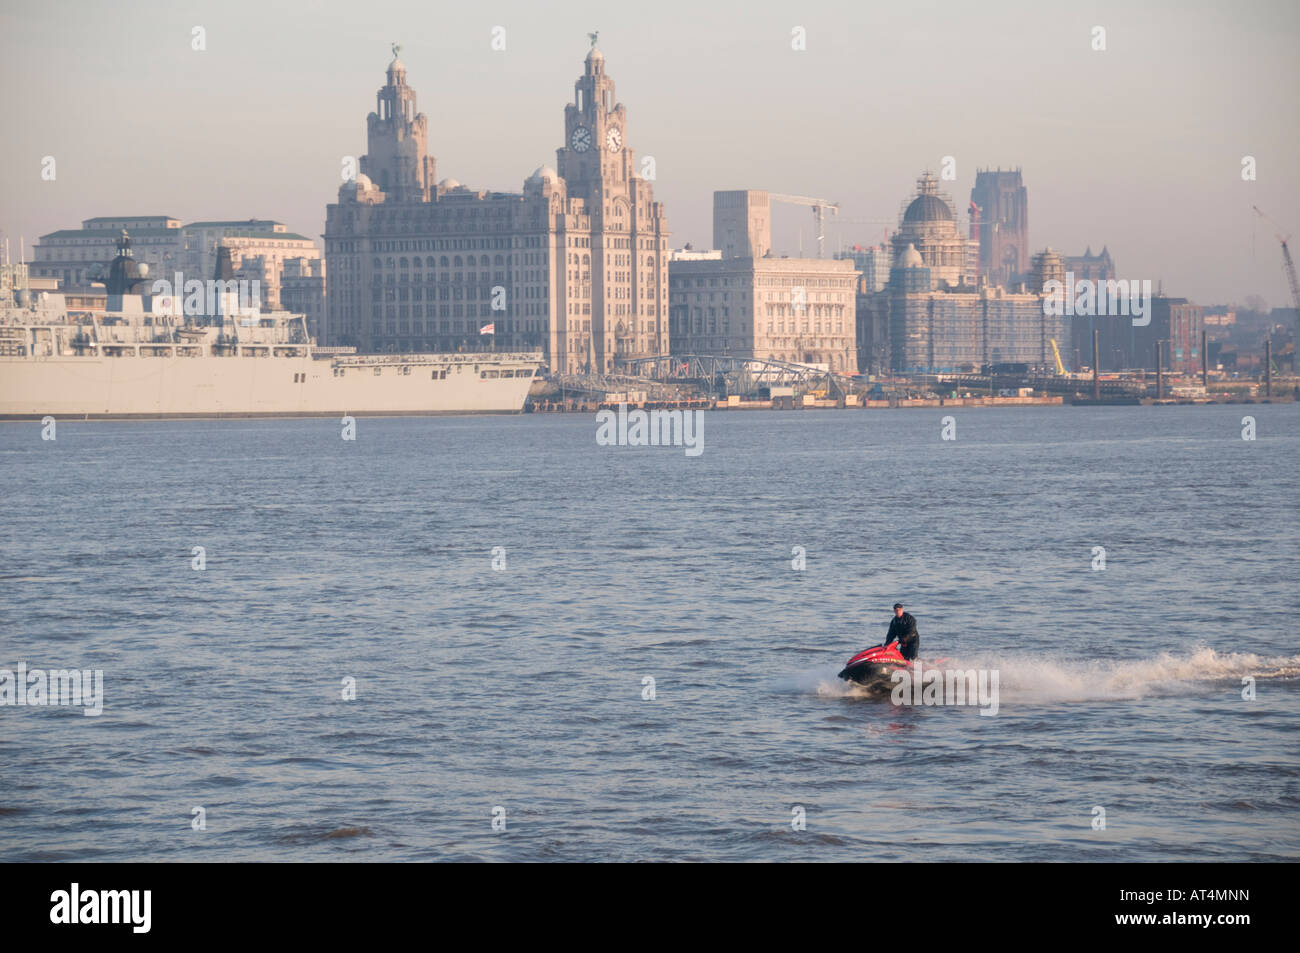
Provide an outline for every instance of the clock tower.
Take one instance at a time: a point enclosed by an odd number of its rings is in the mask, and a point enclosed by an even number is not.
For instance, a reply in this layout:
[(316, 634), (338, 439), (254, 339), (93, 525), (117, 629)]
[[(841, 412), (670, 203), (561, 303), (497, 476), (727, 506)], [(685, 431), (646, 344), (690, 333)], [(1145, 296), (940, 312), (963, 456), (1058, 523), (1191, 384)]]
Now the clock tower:
[(565, 183), (567, 199), (563, 223), (567, 273), (561, 349), (567, 357), (560, 366), (592, 373), (610, 373), (620, 359), (668, 354), (668, 234), (662, 205), (654, 201), (651, 182), (636, 172), (633, 152), (626, 143), (626, 108), (616, 100), (613, 80), (605, 73), (605, 57), (595, 46), (596, 35), (591, 33), (592, 47), (585, 60), (584, 71), (575, 84), (573, 101), (565, 106), (565, 143), (557, 152), (558, 175)]
[(593, 186), (601, 179), (626, 182), (625, 161), (630, 162), (632, 153), (624, 147), (624, 130), (626, 117), (625, 106), (616, 103), (614, 82), (604, 71), (604, 55), (593, 45), (585, 61), (584, 73), (575, 84), (574, 101), (565, 107), (565, 146), (558, 151), (558, 173), (567, 183), (570, 195), (586, 191), (585, 186)]

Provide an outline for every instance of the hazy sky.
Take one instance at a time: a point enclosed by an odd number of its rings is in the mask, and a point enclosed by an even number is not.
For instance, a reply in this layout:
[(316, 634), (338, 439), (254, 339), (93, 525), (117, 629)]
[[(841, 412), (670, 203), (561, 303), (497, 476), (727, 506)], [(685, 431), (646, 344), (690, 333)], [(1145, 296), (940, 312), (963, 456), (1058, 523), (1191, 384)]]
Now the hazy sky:
[[(555, 164), (564, 113), (594, 29), (628, 116), (627, 142), (638, 154), (656, 157), (656, 196), (665, 203), (674, 245), (710, 246), (712, 190), (755, 187), (840, 201), (842, 219), (894, 222), (919, 173), (955, 156), (957, 179), (943, 184), (964, 210), (977, 167), (1022, 167), (1030, 197), (1030, 244), (1075, 254), (1109, 245), (1122, 277), (1163, 280), (1165, 291), (1212, 305), (1259, 293), (1274, 307), (1290, 304), (1277, 241), (1250, 209), (1257, 203), (1287, 230), (1300, 234), (1300, 5), (1293, 0), (1057, 3), (1046, 0), (967, 2), (582, 2), (329, 2), (138, 0), (5, 0), (0, 20), (0, 68), (3, 72), (0, 226), (16, 259), (18, 243), (97, 215), (161, 214), (186, 220), (272, 218), (317, 239), (340, 182), (341, 157), (365, 152), (365, 122), (396, 40), (429, 125), (438, 174), (474, 187), (515, 191), (535, 166)], [(811, 247), (811, 212), (792, 206), (774, 216), (774, 242), (783, 253)], [(829, 229), (831, 244), (879, 241), (883, 223)], [(1255, 156), (1258, 180), (1242, 181), (1241, 162)], [(57, 180), (41, 181), (41, 162), (56, 158)], [(790, 49), (795, 26), (806, 29), (807, 50)], [(1106, 51), (1092, 50), (1094, 26), (1105, 27)], [(206, 30), (206, 50), (192, 50), (193, 27)], [(506, 50), (492, 50), (492, 30), (505, 27)]]

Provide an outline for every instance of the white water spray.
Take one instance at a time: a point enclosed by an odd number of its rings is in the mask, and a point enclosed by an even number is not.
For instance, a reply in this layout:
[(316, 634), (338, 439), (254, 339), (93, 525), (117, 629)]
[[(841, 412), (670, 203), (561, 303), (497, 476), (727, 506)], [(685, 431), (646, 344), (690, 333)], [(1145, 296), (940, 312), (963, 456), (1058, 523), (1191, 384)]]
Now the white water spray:
[[(1238, 682), (1247, 675), (1259, 680), (1300, 677), (1300, 656), (1270, 657), (1247, 653), (1221, 653), (1210, 647), (1199, 647), (1184, 655), (1165, 652), (1153, 658), (1129, 660), (1072, 659), (1039, 655), (985, 655), (947, 658), (942, 665), (926, 662), (927, 669), (999, 670), (1002, 705), (1027, 705), (1106, 700), (1134, 700), (1152, 696), (1208, 693), (1215, 682)], [(817, 694), (827, 697), (882, 697), (835, 677), (841, 665), (828, 665), (805, 671), (779, 683), (784, 690)]]

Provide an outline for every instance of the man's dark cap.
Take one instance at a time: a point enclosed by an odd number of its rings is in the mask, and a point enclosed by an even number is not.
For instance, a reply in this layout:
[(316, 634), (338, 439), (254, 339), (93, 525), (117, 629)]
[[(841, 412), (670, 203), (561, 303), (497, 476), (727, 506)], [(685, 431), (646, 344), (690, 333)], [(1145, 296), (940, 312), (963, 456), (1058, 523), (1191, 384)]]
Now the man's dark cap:
[(895, 603), (893, 607), (894, 609), (903, 608), (903, 604), (901, 603)]

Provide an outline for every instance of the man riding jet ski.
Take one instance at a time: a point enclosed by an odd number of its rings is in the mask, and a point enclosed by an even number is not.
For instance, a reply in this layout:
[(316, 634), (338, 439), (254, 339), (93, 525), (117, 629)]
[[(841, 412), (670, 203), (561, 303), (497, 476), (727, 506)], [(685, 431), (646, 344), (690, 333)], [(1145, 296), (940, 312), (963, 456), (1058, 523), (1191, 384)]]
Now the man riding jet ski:
[(867, 686), (887, 688), (892, 684), (891, 675), (897, 670), (909, 668), (919, 651), (919, 636), (914, 617), (904, 611), (902, 603), (895, 603), (893, 616), (884, 643), (867, 649), (852, 657), (838, 674), (839, 678)]

